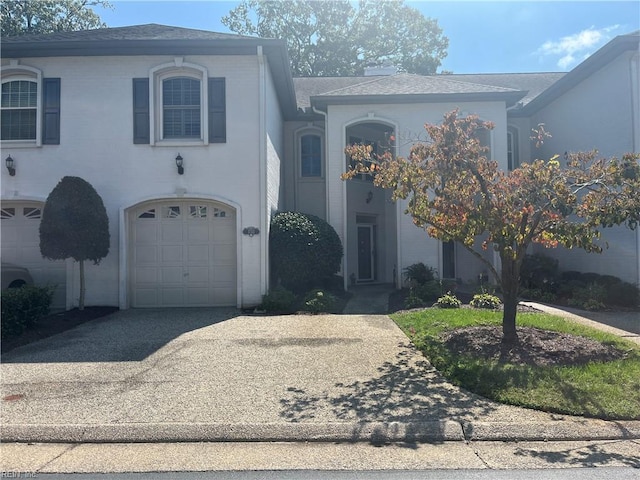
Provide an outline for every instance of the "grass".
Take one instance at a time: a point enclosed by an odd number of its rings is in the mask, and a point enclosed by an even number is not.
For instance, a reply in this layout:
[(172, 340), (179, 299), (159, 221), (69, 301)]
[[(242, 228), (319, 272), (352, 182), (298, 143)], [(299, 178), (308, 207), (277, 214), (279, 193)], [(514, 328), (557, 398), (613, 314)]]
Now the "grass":
[(608, 362), (594, 362), (579, 366), (541, 366), (517, 365), (472, 357), (463, 353), (449, 351), (441, 340), (441, 335), (446, 331), (457, 328), (486, 325), (501, 325), (502, 314), (498, 312), (470, 309), (443, 310), (439, 309), (426, 310), (393, 314), (392, 318), (411, 339), (414, 344), (449, 381), (466, 389), (498, 402), (550, 412), (613, 420), (640, 419), (640, 347), (618, 337), (550, 315), (533, 313), (518, 313), (517, 325), (533, 327), (589, 337), (607, 344), (611, 344), (628, 353), (626, 359)]

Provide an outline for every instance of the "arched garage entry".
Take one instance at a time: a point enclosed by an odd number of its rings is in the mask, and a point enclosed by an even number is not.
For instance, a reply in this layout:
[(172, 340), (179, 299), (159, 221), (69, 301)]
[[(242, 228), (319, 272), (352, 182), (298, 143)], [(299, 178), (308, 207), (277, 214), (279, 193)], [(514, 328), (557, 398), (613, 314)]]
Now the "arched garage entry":
[(172, 199), (143, 202), (128, 209), (130, 302), (132, 307), (235, 306), (237, 301), (237, 245), (236, 210), (231, 206), (218, 202), (199, 199)]
[(28, 269), (36, 285), (54, 287), (54, 293), (51, 306), (55, 309), (64, 309), (66, 305), (66, 263), (62, 260), (54, 261), (43, 258), (40, 252), (39, 239), (39, 229), (44, 203), (39, 201), (7, 201), (3, 200), (0, 217), (2, 233), (1, 238), (1, 257), (3, 262), (15, 264)]

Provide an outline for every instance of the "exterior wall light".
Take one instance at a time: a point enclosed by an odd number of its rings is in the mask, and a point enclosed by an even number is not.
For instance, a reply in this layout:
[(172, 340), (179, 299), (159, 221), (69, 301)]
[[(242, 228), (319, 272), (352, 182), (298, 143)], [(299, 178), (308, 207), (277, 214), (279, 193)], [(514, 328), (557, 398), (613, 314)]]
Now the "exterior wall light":
[(15, 176), (16, 171), (14, 167), (14, 162), (13, 158), (9, 155), (5, 160), (6, 167), (8, 171), (10, 176)]
[(179, 175), (183, 175), (184, 173), (183, 159), (179, 153), (178, 154), (175, 159), (178, 172)]
[(252, 227), (247, 227), (243, 229), (242, 233), (251, 237), (260, 233), (260, 230), (256, 227), (250, 226)]

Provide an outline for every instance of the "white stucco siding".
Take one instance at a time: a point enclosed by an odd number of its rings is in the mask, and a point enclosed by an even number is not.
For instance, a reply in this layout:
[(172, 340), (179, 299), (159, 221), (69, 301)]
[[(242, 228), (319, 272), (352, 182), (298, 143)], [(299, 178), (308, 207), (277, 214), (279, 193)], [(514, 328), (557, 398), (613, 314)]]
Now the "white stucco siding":
[[(328, 108), (328, 128), (327, 203), (329, 223), (336, 229), (346, 247), (347, 256), (353, 260), (354, 248), (350, 239), (353, 235), (353, 228), (348, 225), (357, 213), (365, 213), (358, 206), (357, 200), (362, 196), (362, 192), (358, 193), (358, 187), (347, 189), (347, 184), (339, 178), (346, 168), (344, 149), (346, 142), (345, 132), (348, 126), (358, 122), (380, 122), (397, 126), (396, 136), (397, 154), (406, 156), (415, 138), (426, 139), (424, 123), (441, 123), (444, 114), (457, 108), (465, 114), (478, 114), (481, 119), (494, 122), (495, 127), (491, 134), (492, 157), (499, 162), (502, 169), (507, 169), (506, 140), (507, 125), (506, 120), (506, 111), (504, 102), (475, 102), (458, 104), (452, 103), (365, 105), (352, 105), (348, 106), (332, 105)], [(389, 275), (394, 267), (398, 273), (411, 264), (421, 262), (440, 269), (440, 243), (428, 237), (425, 231), (416, 227), (409, 216), (403, 214), (404, 208), (401, 204), (397, 211), (397, 245), (392, 246), (398, 254), (396, 259), (387, 259), (385, 267)], [(353, 261), (346, 260), (347, 277), (353, 269)], [(347, 196), (347, 190), (353, 197), (350, 202)], [(394, 226), (386, 225), (386, 228), (393, 230)], [(386, 244), (390, 246), (394, 243), (389, 240)]]
[(566, 151), (585, 151), (596, 149), (604, 156), (618, 155), (633, 151), (634, 123), (633, 92), (637, 85), (632, 85), (631, 64), (632, 51), (619, 56), (606, 66), (591, 75), (532, 116), (531, 125), (545, 124), (545, 128), (552, 135), (540, 150), (541, 158), (549, 158), (555, 154), (561, 155)]
[[(1, 149), (15, 159), (17, 174), (11, 178), (3, 170), (1, 191), (2, 199), (37, 198), (44, 199), (64, 175), (80, 176), (92, 184), (104, 201), (110, 220), (111, 246), (109, 255), (100, 266), (87, 268), (87, 304), (118, 305), (120, 296), (119, 273), (121, 262), (120, 222), (120, 211), (143, 200), (177, 197), (212, 198), (238, 207), (238, 228), (248, 225), (260, 225), (259, 135), (258, 108), (258, 66), (254, 56), (225, 57), (203, 56), (185, 56), (184, 61), (202, 66), (210, 77), (226, 77), (226, 114), (227, 142), (203, 145), (175, 142), (169, 145), (133, 145), (132, 78), (149, 77), (149, 71), (156, 66), (173, 61), (174, 57), (134, 56), (135, 57), (59, 58), (25, 59), (23, 63), (40, 69), (44, 77), (61, 77), (60, 145), (20, 148), (4, 143)], [(253, 303), (259, 301), (261, 256), (258, 244), (248, 237), (240, 235), (239, 283), (244, 294), (239, 303)], [(175, 160), (178, 153), (184, 158), (184, 175), (178, 175)], [(72, 305), (78, 295), (69, 288)], [(75, 274), (70, 274), (69, 281), (76, 282)]]
[[(565, 151), (575, 152), (597, 149), (602, 156), (619, 156), (638, 148), (633, 139), (637, 137), (638, 95), (638, 64), (633, 61), (634, 52), (626, 52), (615, 59), (538, 112), (532, 117), (531, 124), (545, 123), (545, 127), (552, 135), (540, 150), (533, 152), (540, 158), (547, 159), (556, 154), (562, 156)], [(632, 283), (640, 283), (640, 243), (638, 233), (622, 228), (603, 229), (602, 244), (608, 243), (609, 247), (601, 255), (589, 254), (577, 249), (568, 252), (561, 248), (551, 250), (537, 249), (542, 253), (558, 258), (561, 270), (575, 270), (614, 275)]]

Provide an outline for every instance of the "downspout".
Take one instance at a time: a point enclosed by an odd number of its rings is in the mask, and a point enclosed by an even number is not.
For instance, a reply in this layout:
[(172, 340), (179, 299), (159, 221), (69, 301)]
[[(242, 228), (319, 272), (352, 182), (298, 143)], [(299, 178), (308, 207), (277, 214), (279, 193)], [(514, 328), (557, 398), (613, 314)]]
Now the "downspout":
[[(631, 100), (631, 131), (633, 136), (632, 141), (632, 148), (634, 153), (640, 153), (640, 78), (640, 54), (636, 53), (630, 60), (630, 78)], [(636, 285), (640, 287), (640, 228), (636, 228), (636, 249), (637, 271)]]
[(267, 178), (266, 131), (266, 80), (264, 56), (262, 47), (260, 44), (257, 48), (257, 55), (259, 70), (259, 84), (258, 89), (259, 96), (258, 107), (259, 129), (259, 200), (260, 222), (260, 290), (261, 294), (266, 294), (269, 286), (268, 281), (268, 219), (269, 213), (267, 203)]

